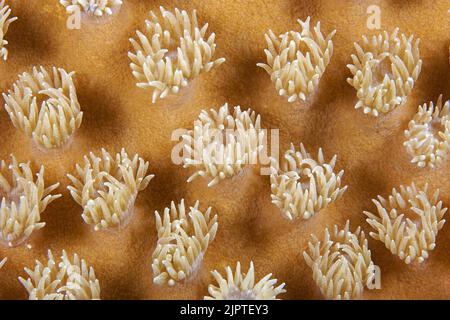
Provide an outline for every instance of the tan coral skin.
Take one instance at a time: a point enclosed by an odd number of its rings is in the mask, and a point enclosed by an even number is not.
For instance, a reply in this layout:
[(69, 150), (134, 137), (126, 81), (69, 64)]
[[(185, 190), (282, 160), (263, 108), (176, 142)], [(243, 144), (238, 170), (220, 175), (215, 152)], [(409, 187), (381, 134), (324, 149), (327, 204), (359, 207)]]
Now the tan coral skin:
[[(64, 150), (43, 152), (33, 147), (29, 139), (13, 127), (4, 109), (0, 113), (0, 158), (6, 159), (13, 151), (21, 162), (33, 158), (34, 164), (46, 164), (46, 178), (50, 183), (60, 181), (63, 198), (51, 204), (42, 216), (47, 225), (31, 238), (32, 250), (24, 248), (0, 249), (0, 255), (10, 258), (0, 273), (0, 298), (24, 299), (28, 296), (16, 277), (24, 274), (23, 266), (33, 266), (34, 259), (44, 259), (48, 248), (60, 253), (63, 247), (70, 253), (77, 252), (93, 266), (100, 281), (103, 299), (200, 299), (207, 293), (207, 284), (213, 280), (208, 271), (215, 269), (221, 270), (239, 260), (245, 265), (254, 260), (258, 278), (270, 272), (286, 284), (287, 293), (278, 297), (286, 299), (321, 299), (320, 294), (302, 257), (311, 233), (322, 234), (323, 229), (336, 223), (343, 226), (347, 218), (355, 228), (359, 223), (368, 232), (362, 210), (374, 210), (370, 199), (378, 194), (387, 194), (392, 187), (402, 184), (429, 182), (432, 187), (440, 187), (445, 205), (450, 205), (449, 162), (438, 171), (418, 168), (411, 163), (403, 147), (403, 131), (420, 103), (436, 99), (440, 93), (450, 97), (450, 70), (447, 50), (449, 43), (447, 1), (379, 1), (382, 11), (382, 27), (389, 31), (398, 25), (405, 34), (413, 33), (422, 39), (421, 51), (425, 66), (407, 103), (389, 115), (374, 119), (354, 110), (355, 90), (345, 82), (354, 42), (364, 33), (374, 34), (366, 29), (366, 9), (373, 1), (293, 1), (282, 0), (274, 2), (260, 1), (172, 1), (163, 5), (168, 8), (198, 9), (200, 19), (208, 22), (217, 35), (217, 55), (226, 57), (226, 63), (199, 78), (180, 94), (151, 105), (151, 92), (137, 88), (129, 68), (127, 53), (130, 47), (128, 39), (143, 23), (148, 11), (161, 5), (158, 1), (127, 0), (118, 14), (105, 22), (84, 24), (81, 30), (68, 30), (65, 26), (67, 16), (63, 7), (53, 0), (17, 0), (9, 2), (18, 21), (12, 25), (8, 34), (10, 58), (0, 64), (0, 90), (5, 91), (15, 80), (19, 72), (30, 70), (32, 65), (54, 65), (76, 71), (77, 92), (85, 117), (73, 143)], [(288, 222), (270, 202), (269, 178), (248, 167), (241, 175), (208, 189), (206, 180), (198, 179), (190, 184), (184, 183), (192, 172), (171, 163), (171, 131), (181, 127), (190, 128), (202, 107), (221, 106), (226, 102), (251, 107), (262, 115), (263, 126), (281, 129), (282, 148), (286, 149), (291, 141), (298, 145), (301, 141), (312, 151), (322, 146), (326, 155), (338, 154), (337, 169), (345, 169), (344, 182), (350, 188), (339, 201), (308, 221)], [(120, 233), (94, 232), (81, 219), (81, 208), (73, 201), (65, 188), (69, 182), (65, 177), (89, 150), (98, 150), (102, 147), (117, 152), (123, 145), (129, 153), (138, 153), (151, 163), (150, 170), (156, 177), (137, 199), (135, 216), (127, 229)], [(317, 100), (310, 110), (289, 103), (275, 91), (269, 77), (255, 64), (264, 61), (265, 33), (270, 27), (278, 34), (297, 27), (296, 19), (309, 16), (321, 20), (323, 31), (338, 30), (334, 40), (334, 54), (320, 84)], [(162, 289), (152, 284), (151, 257), (156, 241), (153, 211), (160, 211), (173, 200), (178, 201), (184, 197), (188, 203), (199, 199), (219, 213), (219, 227), (217, 237), (208, 250), (197, 279), (185, 285)], [(382, 268), (382, 291), (365, 291), (365, 299), (450, 298), (450, 230), (447, 224), (439, 234), (436, 248), (423, 266), (408, 266), (387, 251), (380, 242), (369, 239), (374, 261)]]

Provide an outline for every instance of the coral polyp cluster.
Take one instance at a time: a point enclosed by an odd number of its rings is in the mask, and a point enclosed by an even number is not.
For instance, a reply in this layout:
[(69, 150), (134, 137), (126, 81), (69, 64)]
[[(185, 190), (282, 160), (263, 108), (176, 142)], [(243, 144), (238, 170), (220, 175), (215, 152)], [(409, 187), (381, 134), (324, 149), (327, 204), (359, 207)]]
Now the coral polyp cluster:
[(211, 272), (218, 286), (211, 284), (208, 287), (209, 296), (204, 297), (205, 300), (272, 300), (276, 299), (278, 295), (287, 292), (284, 288), (285, 284), (283, 283), (276, 287), (277, 279), (272, 279), (272, 274), (267, 274), (255, 284), (255, 274), (253, 262), (250, 262), (249, 270), (245, 273), (241, 272), (241, 265), (238, 260), (234, 273), (230, 266), (226, 266), (226, 277), (224, 277), (216, 270)]
[(17, 17), (11, 17), (10, 19), (11, 11), (11, 10), (9, 6), (5, 4), (5, 0), (0, 1), (0, 58), (2, 58), (6, 61), (8, 57), (8, 51), (6, 47), (7, 46), (8, 42), (5, 38), (5, 36), (8, 30), (11, 23), (17, 20)]
[(346, 300), (360, 297), (365, 287), (370, 286), (375, 278), (375, 266), (371, 258), (371, 253), (368, 247), (368, 242), (363, 231), (358, 227), (355, 232), (350, 232), (348, 219), (344, 228), (340, 230), (336, 224), (331, 231), (326, 228), (322, 240), (312, 234), (312, 240), (308, 245), (308, 250), (303, 252), (304, 258), (307, 264), (313, 270), (313, 277), (323, 296), (327, 299)]
[(74, 199), (83, 209), (82, 218), (88, 224), (93, 225), (95, 230), (106, 229), (120, 229), (125, 227), (133, 213), (134, 205), (138, 192), (144, 190), (154, 175), (147, 175), (149, 164), (136, 154), (130, 159), (124, 149), (113, 157), (103, 148), (100, 157), (91, 152), (88, 156), (84, 156), (84, 165), (76, 165), (77, 177), (67, 174), (73, 185), (67, 187)]
[(84, 259), (80, 259), (77, 254), (74, 254), (72, 261), (64, 249), (60, 259), (55, 259), (51, 251), (52, 250), (48, 250), (48, 260), (46, 265), (37, 260), (34, 269), (24, 268), (29, 277), (26, 280), (19, 276), (19, 280), (28, 292), (29, 296), (29, 300), (96, 300), (100, 299), (100, 285), (98, 280), (95, 275), (93, 267), (88, 265)]
[(432, 101), (428, 104), (419, 105), (417, 112), (409, 123), (408, 128), (405, 132), (406, 141), (403, 143), (408, 153), (412, 158), (411, 162), (416, 164), (420, 167), (428, 166), (433, 168), (442, 163), (447, 158), (450, 147), (450, 99), (443, 104), (442, 95), (440, 95), (435, 106)]
[(108, 15), (112, 15), (114, 11), (120, 8), (123, 2), (122, 0), (60, 0), (60, 4), (64, 6), (70, 15), (78, 10), (90, 15), (99, 16)]
[(44, 181), (44, 166), (41, 167), (35, 178), (34, 173), (29, 163), (18, 163), (14, 156), (11, 156), (11, 163), (7, 164), (4, 160), (0, 160), (0, 196), (1, 200), (0, 209), (0, 241), (10, 247), (19, 245), (25, 242), (31, 235), (35, 231), (44, 227), (46, 223), (41, 221), (40, 215), (46, 208), (48, 204), (61, 196), (60, 194), (54, 195), (50, 194), (59, 186), (59, 183), (46, 187)]
[(83, 113), (80, 108), (73, 79), (74, 72), (67, 73), (64, 69), (53, 67), (50, 73), (42, 66), (39, 68), (33, 67), (32, 73), (24, 72), (14, 84), (12, 89), (8, 90), (8, 94), (3, 94), (6, 109), (14, 126), (22, 131), (36, 143), (40, 146), (48, 149), (55, 148), (59, 148), (67, 144), (75, 132), (80, 126), (82, 121)]
[(264, 138), (264, 132), (261, 128), (260, 116), (255, 111), (248, 109), (243, 112), (239, 106), (234, 107), (234, 111), (232, 114), (227, 103), (217, 111), (211, 108), (210, 112), (203, 110), (194, 124), (194, 129), (189, 131), (183, 136), (184, 152), (182, 161), (185, 168), (193, 167), (197, 171), (187, 180), (190, 182), (199, 176), (211, 178), (207, 186), (214, 186), (222, 180), (233, 176), (241, 172), (246, 165), (251, 164), (257, 164), (258, 160), (258, 155), (263, 148)]
[(310, 95), (316, 91), (320, 80), (333, 54), (333, 44), (332, 39), (336, 31), (336, 29), (325, 37), (320, 29), (320, 21), (311, 30), (310, 23), (310, 16), (305, 21), (297, 20), (301, 27), (301, 32), (293, 31), (287, 32), (277, 37), (271, 29), (265, 36), (268, 48), (264, 50), (267, 57), (267, 64), (263, 63), (256, 64), (265, 70), (270, 76), (279, 95), (288, 98), (288, 102), (293, 102), (297, 100), (305, 101)]
[(429, 252), (435, 248), (438, 233), (445, 223), (444, 215), (447, 210), (439, 199), (439, 189), (429, 193), (427, 183), (422, 189), (417, 188), (413, 182), (410, 186), (400, 186), (399, 190), (393, 189), (391, 195), (386, 199), (380, 196), (376, 199), (372, 200), (376, 207), (377, 212), (373, 213), (365, 211), (364, 213), (367, 217), (367, 221), (374, 231), (369, 233), (373, 238), (384, 243), (386, 247), (392, 254), (396, 255), (407, 264), (417, 260), (419, 264), (429, 257)]
[(358, 101), (355, 106), (356, 109), (361, 109), (364, 113), (374, 116), (392, 111), (395, 108), (404, 104), (412, 90), (421, 72), (422, 62), (420, 55), (419, 45), (420, 39), (414, 39), (412, 35), (408, 38), (403, 34), (399, 34), (399, 29), (397, 28), (390, 34), (385, 31), (381, 34), (369, 38), (363, 35), (363, 40), (361, 44), (355, 43), (356, 54), (352, 54), (352, 64), (347, 65), (352, 74), (352, 78), (348, 78), (347, 82), (355, 88)]
[[(444, 1), (329, 1), (282, 0), (278, 1), (24, 0), (0, 0), (0, 84), (4, 101), (0, 108), (0, 275), (0, 299), (60, 300), (141, 299), (267, 300), (288, 299), (324, 299), (333, 300), (417, 298), (450, 299), (450, 282), (446, 272), (450, 263), (445, 226), (450, 190), (450, 98), (445, 96), (450, 86), (450, 41)], [(263, 319), (276, 311), (267, 303), (238, 303), (226, 303), (228, 310), (185, 303), (180, 309), (165, 310), (179, 315), (169, 319), (216, 315), (223, 312), (232, 318), (248, 315)], [(60, 193), (58, 181), (64, 184), (64, 200)]]
[(153, 88), (152, 100), (153, 104), (158, 99), (164, 99), (167, 95), (178, 93), (182, 88), (187, 86), (189, 81), (223, 63), (225, 58), (214, 59), (216, 47), (214, 32), (207, 36), (208, 23), (200, 27), (195, 9), (190, 15), (184, 10), (180, 10), (176, 8), (174, 14), (160, 6), (160, 16), (151, 11), (149, 20), (145, 21), (145, 32), (137, 31), (137, 39), (129, 38), (135, 52), (127, 53), (130, 59), (133, 76), (138, 80), (137, 86), (143, 88)]
[(301, 143), (299, 152), (292, 143), (290, 149), (285, 152), (280, 164), (275, 158), (271, 158), (271, 171), (270, 178), (272, 194), (272, 203), (282, 210), (283, 215), (290, 220), (299, 218), (305, 220), (310, 218), (333, 202), (339, 199), (347, 189), (347, 186), (341, 186), (341, 181), (344, 171), (335, 172), (335, 167), (337, 156), (335, 155), (330, 162), (326, 162), (323, 155), (322, 149), (319, 149), (317, 159), (313, 158), (306, 150)]
[(212, 215), (210, 206), (204, 213), (199, 210), (199, 202), (197, 201), (194, 206), (187, 210), (183, 199), (179, 204), (175, 204), (172, 200), (170, 208), (165, 208), (164, 213), (160, 215), (156, 210), (155, 214), (156, 220), (156, 227), (158, 238), (157, 244), (152, 256), (153, 260), (152, 266), (154, 283), (161, 285), (167, 284), (172, 286), (181, 281), (185, 281), (194, 276), (201, 264), (205, 253), (209, 245), (214, 239), (218, 228), (217, 215)]

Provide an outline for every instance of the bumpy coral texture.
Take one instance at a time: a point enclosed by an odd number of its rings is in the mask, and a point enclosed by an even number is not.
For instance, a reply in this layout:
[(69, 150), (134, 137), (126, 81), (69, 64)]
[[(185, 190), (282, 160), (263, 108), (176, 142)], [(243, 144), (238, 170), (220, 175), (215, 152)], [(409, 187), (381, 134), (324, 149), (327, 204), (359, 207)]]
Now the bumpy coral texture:
[(319, 149), (317, 159), (313, 158), (306, 150), (301, 143), (299, 152), (292, 143), (290, 149), (285, 152), (280, 165), (275, 158), (271, 158), (271, 170), (270, 179), (272, 195), (272, 203), (282, 210), (283, 215), (290, 220), (299, 219), (309, 219), (327, 206), (341, 197), (346, 190), (348, 186), (341, 186), (341, 181), (344, 171), (335, 172), (335, 166), (337, 157), (335, 154), (330, 162), (326, 162), (323, 155), (322, 149)]
[(199, 201), (187, 211), (183, 200), (182, 200), (177, 206), (172, 200), (170, 208), (165, 208), (164, 213), (160, 214), (156, 211), (155, 213), (158, 238), (157, 244), (153, 254), (153, 261), (152, 265), (153, 273), (153, 280), (155, 284), (173, 286), (178, 282), (188, 280), (194, 276), (199, 269), (209, 244), (214, 240), (218, 226), (217, 215), (211, 214), (211, 207), (208, 208), (205, 213), (199, 210)]
[(373, 213), (365, 211), (364, 213), (367, 217), (367, 221), (374, 231), (369, 233), (373, 238), (384, 243), (386, 247), (392, 254), (396, 255), (407, 264), (416, 261), (420, 264), (429, 257), (429, 251), (433, 250), (436, 246), (436, 239), (439, 231), (444, 226), (445, 222), (444, 216), (447, 210), (439, 199), (439, 189), (432, 192), (428, 192), (428, 184), (421, 189), (417, 188), (413, 182), (410, 186), (400, 186), (400, 190), (394, 189), (388, 199), (378, 196), (378, 200), (374, 199), (372, 200), (376, 207), (377, 212)]
[(208, 186), (214, 186), (222, 180), (233, 176), (241, 172), (247, 164), (258, 164), (258, 157), (264, 146), (264, 132), (261, 128), (261, 122), (260, 117), (256, 112), (249, 109), (242, 111), (239, 106), (234, 107), (234, 111), (232, 114), (227, 103), (217, 111), (211, 108), (210, 112), (203, 110), (194, 124), (194, 129), (189, 131), (183, 135), (184, 149), (183, 157), (182, 161), (185, 168), (193, 168), (197, 171), (187, 180), (190, 182), (199, 176), (209, 178)]
[(427, 167), (433, 168), (442, 163), (447, 158), (450, 147), (450, 99), (443, 104), (442, 95), (440, 95), (435, 106), (432, 102), (418, 107), (418, 111), (408, 125), (408, 129), (405, 132), (406, 141), (403, 143), (409, 155), (412, 157), (411, 162), (416, 164), (420, 167)]
[(62, 147), (68, 143), (75, 132), (80, 126), (82, 121), (83, 113), (80, 108), (73, 79), (74, 72), (67, 73), (64, 69), (53, 67), (50, 73), (42, 66), (40, 68), (34, 67), (31, 74), (26, 72), (21, 74), (11, 90), (8, 90), (8, 94), (3, 94), (5, 102), (5, 109), (8, 113), (14, 126), (22, 131), (41, 147), (48, 148), (58, 148)]
[(8, 42), (5, 38), (5, 36), (9, 28), (10, 24), (18, 19), (17, 17), (11, 17), (10, 19), (11, 11), (11, 10), (9, 6), (5, 4), (5, 0), (0, 1), (0, 58), (2, 58), (6, 61), (8, 57), (8, 51), (6, 47), (8, 43)]
[(88, 156), (84, 156), (84, 165), (76, 165), (77, 177), (68, 174), (68, 177), (71, 181), (73, 185), (67, 187), (76, 202), (83, 207), (82, 219), (87, 223), (94, 226), (94, 230), (107, 229), (120, 229), (125, 228), (132, 215), (135, 201), (139, 191), (144, 190), (154, 175), (147, 175), (149, 164), (136, 154), (130, 159), (124, 148), (113, 157), (103, 148), (100, 157), (91, 152)]
[(18, 163), (14, 156), (11, 156), (12, 160), (9, 165), (3, 160), (0, 161), (0, 196), (1, 200), (0, 209), (0, 240), (5, 244), (11, 247), (19, 245), (25, 242), (31, 235), (35, 231), (44, 227), (46, 223), (41, 221), (40, 215), (46, 208), (48, 204), (61, 196), (60, 194), (54, 195), (50, 193), (59, 186), (59, 182), (46, 188), (44, 184), (44, 166), (41, 167), (35, 178), (34, 173), (29, 163)]
[(19, 276), (19, 280), (28, 292), (29, 296), (29, 300), (96, 300), (100, 299), (100, 285), (98, 280), (95, 275), (93, 267), (88, 265), (84, 259), (80, 259), (75, 253), (72, 261), (64, 249), (60, 260), (55, 259), (51, 251), (52, 250), (48, 250), (48, 261), (46, 265), (37, 260), (34, 269), (24, 268), (29, 277), (26, 280)]
[(73, 13), (77, 10), (82, 11), (88, 14), (96, 16), (111, 15), (113, 14), (113, 10), (120, 8), (123, 2), (122, 0), (60, 0), (60, 4), (64, 6), (68, 13)]
[(289, 102), (293, 102), (298, 99), (304, 101), (313, 93), (316, 91), (320, 80), (325, 70), (331, 59), (333, 52), (333, 44), (332, 39), (336, 31), (335, 30), (325, 37), (320, 29), (320, 21), (311, 30), (310, 25), (310, 16), (305, 21), (297, 20), (301, 27), (301, 32), (293, 31), (287, 32), (277, 37), (271, 29), (265, 36), (268, 48), (264, 50), (267, 57), (267, 64), (259, 63), (257, 65), (265, 70), (270, 75), (271, 79), (275, 84), (275, 87), (280, 96), (287, 97)]
[(160, 17), (151, 10), (150, 19), (145, 21), (145, 32), (137, 31), (137, 39), (129, 38), (135, 52), (128, 52), (131, 63), (130, 65), (134, 76), (138, 81), (137, 86), (143, 88), (153, 88), (152, 100), (153, 104), (158, 99), (162, 99), (171, 93), (176, 94), (192, 80), (200, 74), (208, 71), (224, 62), (224, 58), (213, 60), (216, 48), (214, 32), (207, 37), (208, 24), (200, 26), (197, 19), (197, 14), (194, 9), (190, 15), (185, 11), (176, 9), (174, 14), (160, 6)]
[(374, 116), (392, 111), (395, 108), (404, 104), (412, 90), (421, 72), (422, 62), (420, 58), (419, 43), (419, 39), (414, 40), (413, 35), (408, 38), (403, 34), (398, 35), (400, 29), (396, 28), (391, 34), (385, 31), (381, 34), (370, 38), (363, 36), (362, 44), (355, 43), (356, 54), (352, 54), (352, 64), (347, 65), (352, 74), (352, 78), (348, 78), (347, 82), (356, 89), (358, 101), (355, 106), (356, 109), (361, 109), (364, 113)]
[(255, 274), (253, 262), (250, 262), (249, 270), (245, 273), (241, 272), (241, 265), (238, 261), (234, 273), (230, 266), (226, 266), (226, 277), (224, 277), (216, 270), (211, 272), (218, 286), (211, 284), (208, 287), (209, 296), (204, 297), (205, 300), (272, 300), (276, 299), (278, 295), (287, 292), (284, 288), (285, 284), (283, 283), (276, 287), (277, 279), (273, 279), (271, 274), (266, 275), (255, 284)]
[(304, 251), (303, 255), (306, 262), (313, 272), (313, 277), (322, 294), (327, 299), (344, 300), (359, 298), (363, 292), (365, 286), (371, 286), (375, 276), (375, 266), (371, 258), (371, 253), (368, 247), (368, 242), (363, 232), (359, 226), (353, 234), (349, 229), (349, 220), (341, 231), (336, 224), (331, 232), (326, 228), (322, 240), (312, 234), (312, 240), (308, 245), (308, 250)]

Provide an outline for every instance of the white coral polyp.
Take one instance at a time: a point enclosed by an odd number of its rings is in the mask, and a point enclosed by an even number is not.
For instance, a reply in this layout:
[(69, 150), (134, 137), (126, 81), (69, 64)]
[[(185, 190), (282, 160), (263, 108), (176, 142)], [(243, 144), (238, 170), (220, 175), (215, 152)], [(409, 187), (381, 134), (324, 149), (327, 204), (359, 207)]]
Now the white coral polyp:
[(6, 256), (5, 258), (3, 258), (0, 262), (0, 269), (5, 265), (8, 259), (7, 258)]
[(73, 260), (70, 259), (64, 250), (60, 260), (54, 258), (51, 250), (48, 250), (48, 261), (46, 265), (37, 260), (34, 269), (25, 268), (25, 272), (30, 276), (26, 280), (19, 276), (19, 280), (26, 289), (29, 295), (29, 300), (96, 300), (100, 299), (100, 287), (99, 282), (95, 275), (93, 267), (89, 266), (84, 259), (80, 259), (78, 255), (74, 254)]
[(439, 231), (445, 223), (444, 215), (448, 209), (443, 207), (443, 203), (439, 199), (439, 189), (430, 194), (428, 192), (428, 185), (425, 185), (423, 189), (418, 189), (413, 182), (410, 186), (400, 186), (399, 192), (394, 188), (388, 199), (378, 196), (378, 200), (374, 199), (372, 200), (377, 209), (377, 213), (363, 211), (367, 217), (367, 221), (374, 231), (369, 233), (373, 238), (384, 243), (386, 248), (390, 250), (392, 254), (396, 255), (407, 264), (416, 261), (420, 263), (429, 257), (429, 251), (434, 249), (436, 245), (436, 239)]
[(96, 16), (111, 15), (113, 14), (114, 10), (118, 10), (124, 2), (121, 0), (60, 0), (60, 4), (64, 6), (69, 14), (79, 11), (80, 12), (82, 11), (88, 14)]
[(347, 82), (356, 89), (358, 101), (355, 106), (356, 109), (362, 108), (363, 113), (377, 116), (381, 113), (386, 113), (405, 103), (417, 80), (421, 71), (422, 63), (420, 56), (419, 45), (420, 39), (414, 40), (412, 34), (408, 39), (404, 34), (398, 35), (399, 29), (397, 28), (390, 35), (385, 31), (381, 34), (368, 39), (365, 35), (361, 44), (355, 43), (356, 54), (351, 55), (353, 63), (347, 65), (353, 76), (352, 78), (348, 78)]
[(218, 228), (217, 215), (211, 215), (211, 206), (204, 213), (199, 210), (199, 202), (197, 201), (193, 207), (190, 207), (188, 213), (185, 207), (184, 200), (182, 200), (177, 206), (172, 200), (170, 208), (165, 208), (164, 212), (161, 216), (157, 211), (155, 212), (158, 241), (152, 257), (153, 280), (155, 284), (172, 286), (181, 281), (186, 280), (194, 276), (199, 269), (208, 246), (214, 239)]
[(368, 242), (363, 231), (359, 226), (353, 234), (349, 229), (349, 220), (341, 231), (336, 224), (331, 232), (326, 227), (323, 239), (319, 239), (314, 235), (312, 235), (312, 240), (308, 245), (308, 250), (303, 252), (304, 259), (313, 272), (313, 278), (325, 299), (344, 300), (359, 298), (363, 292), (364, 287), (370, 287), (375, 278), (375, 266), (371, 258), (371, 253), (368, 247)]
[(13, 155), (10, 165), (3, 160), (0, 161), (0, 196), (1, 200), (0, 209), (0, 240), (8, 246), (16, 246), (25, 242), (31, 235), (35, 231), (44, 227), (46, 223), (41, 221), (40, 215), (46, 208), (48, 204), (61, 196), (60, 194), (54, 195), (50, 193), (59, 186), (59, 182), (46, 188), (44, 184), (44, 166), (41, 167), (35, 178), (29, 163), (18, 163)]
[(247, 273), (242, 273), (240, 262), (238, 262), (234, 273), (230, 266), (226, 266), (226, 279), (216, 270), (211, 272), (218, 285), (218, 286), (211, 284), (208, 287), (209, 296), (204, 297), (205, 300), (275, 300), (278, 295), (287, 292), (284, 288), (285, 284), (283, 283), (276, 287), (277, 279), (272, 279), (272, 274), (268, 274), (256, 283), (255, 282), (254, 262), (250, 262), (250, 266)]
[(137, 86), (141, 88), (153, 88), (152, 100), (154, 104), (158, 98), (162, 99), (171, 93), (175, 94), (188, 85), (189, 81), (223, 63), (226, 59), (222, 58), (214, 60), (216, 46), (214, 32), (206, 38), (208, 23), (200, 27), (197, 20), (197, 15), (195, 9), (190, 15), (184, 10), (175, 9), (175, 14), (160, 7), (161, 17), (157, 16), (154, 12), (150, 11), (150, 20), (145, 21), (146, 26), (144, 32), (136, 31), (137, 39), (129, 38), (135, 52), (127, 53), (130, 59), (133, 76), (138, 80)]
[(418, 111), (408, 125), (408, 130), (405, 130), (405, 136), (407, 140), (403, 143), (408, 153), (412, 158), (411, 162), (416, 164), (420, 167), (428, 166), (433, 168), (442, 163), (443, 160), (446, 159), (450, 148), (450, 99), (443, 104), (442, 99), (442, 95), (440, 95), (436, 105), (431, 102), (427, 105), (426, 103), (418, 107)]
[(265, 51), (267, 58), (267, 64), (258, 62), (257, 66), (262, 67), (270, 76), (279, 95), (287, 97), (289, 102), (293, 102), (298, 99), (304, 101), (317, 89), (320, 80), (333, 54), (333, 44), (332, 39), (336, 31), (332, 31), (328, 36), (324, 37), (320, 29), (320, 22), (317, 23), (313, 30), (310, 29), (310, 16), (305, 21), (297, 20), (301, 27), (301, 32), (292, 31), (287, 32), (277, 37), (271, 30), (265, 36), (268, 47)]
[(5, 0), (0, 1), (0, 58), (4, 58), (2, 59), (6, 61), (8, 56), (8, 51), (6, 47), (8, 43), (8, 42), (5, 38), (5, 36), (9, 28), (10, 24), (18, 19), (17, 17), (13, 17), (9, 18), (11, 14), (11, 10), (9, 6), (5, 4)]
[(286, 151), (280, 165), (275, 158), (271, 158), (271, 171), (270, 178), (272, 194), (272, 203), (282, 210), (284, 216), (290, 220), (300, 218), (305, 220), (310, 218), (333, 202), (339, 199), (346, 190), (347, 186), (341, 187), (341, 181), (344, 171), (334, 172), (337, 157), (335, 154), (329, 163), (324, 160), (322, 149), (320, 149), (316, 160), (307, 152), (301, 143), (299, 152), (291, 143), (291, 148)]
[(12, 90), (8, 90), (8, 94), (3, 94), (5, 101), (5, 108), (9, 115), (14, 126), (22, 131), (36, 143), (45, 148), (58, 148), (66, 145), (75, 132), (81, 125), (83, 113), (81, 111), (72, 77), (74, 72), (67, 73), (64, 69), (53, 67), (52, 72), (48, 73), (42, 65), (40, 68), (34, 67), (32, 73), (24, 72), (14, 84)]
[(100, 158), (91, 152), (88, 156), (84, 156), (84, 165), (76, 164), (77, 177), (67, 174), (73, 185), (68, 187), (69, 191), (76, 202), (83, 207), (82, 219), (88, 224), (94, 225), (94, 230), (119, 228), (120, 229), (125, 227), (129, 221), (133, 212), (135, 201), (139, 191), (144, 190), (154, 175), (147, 175), (149, 164), (136, 154), (130, 159), (124, 149), (113, 157), (104, 149), (102, 149)]
[(213, 109), (209, 111), (202, 110), (198, 118), (194, 123), (194, 129), (189, 131), (183, 136), (184, 149), (183, 160), (182, 158), (184, 168), (192, 168), (197, 169), (195, 173), (189, 177), (188, 183), (200, 176), (210, 178), (208, 185), (210, 187), (215, 185), (224, 179), (229, 178), (241, 172), (247, 164), (258, 164), (258, 156), (263, 148), (264, 142), (264, 132), (261, 128), (260, 116), (250, 109), (244, 111), (238, 106), (234, 107), (234, 112), (231, 114), (227, 103), (217, 111)]

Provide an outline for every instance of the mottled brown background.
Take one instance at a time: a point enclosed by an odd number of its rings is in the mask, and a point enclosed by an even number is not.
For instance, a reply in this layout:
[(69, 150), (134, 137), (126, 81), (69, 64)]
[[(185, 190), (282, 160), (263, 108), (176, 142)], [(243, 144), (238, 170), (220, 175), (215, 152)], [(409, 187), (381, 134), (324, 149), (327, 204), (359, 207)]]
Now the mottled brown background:
[[(378, 194), (385, 194), (400, 184), (429, 182), (433, 188), (440, 187), (445, 205), (450, 205), (449, 164), (437, 170), (419, 169), (412, 165), (402, 146), (403, 132), (419, 103), (436, 99), (441, 92), (450, 99), (448, 48), (450, 43), (448, 1), (393, 1), (352, 1), (348, 0), (312, 1), (229, 1), (163, 1), (125, 0), (119, 14), (100, 23), (83, 21), (82, 30), (67, 30), (66, 25), (67, 14), (57, 0), (9, 0), (12, 10), (19, 20), (12, 24), (8, 35), (10, 56), (7, 62), (0, 62), (1, 91), (7, 90), (20, 72), (27, 71), (34, 65), (56, 66), (75, 71), (79, 99), (84, 113), (83, 123), (72, 145), (63, 150), (44, 152), (37, 150), (24, 135), (13, 127), (5, 110), (0, 110), (0, 158), (5, 159), (13, 152), (20, 161), (32, 160), (35, 165), (45, 164), (47, 182), (61, 182), (62, 198), (51, 204), (42, 216), (47, 225), (31, 237), (32, 251), (25, 248), (0, 248), (0, 255), (10, 259), (0, 273), (0, 297), (6, 299), (25, 299), (28, 295), (17, 279), (25, 266), (32, 266), (35, 259), (45, 260), (48, 247), (58, 253), (64, 248), (70, 253), (77, 252), (94, 266), (101, 285), (103, 299), (201, 299), (207, 292), (207, 285), (212, 280), (209, 271), (216, 268), (220, 270), (240, 259), (246, 268), (251, 259), (255, 262), (258, 278), (270, 272), (286, 284), (287, 293), (278, 297), (285, 299), (321, 299), (302, 254), (311, 233), (321, 233), (325, 227), (350, 219), (353, 227), (360, 225), (368, 232), (362, 211), (373, 208), (370, 199)], [(205, 180), (199, 179), (189, 185), (185, 181), (192, 172), (172, 164), (170, 157), (174, 142), (170, 141), (171, 132), (177, 128), (189, 128), (202, 108), (218, 107), (226, 102), (252, 108), (260, 113), (265, 128), (280, 128), (282, 148), (302, 142), (314, 153), (321, 145), (327, 157), (338, 154), (338, 169), (345, 169), (344, 182), (350, 186), (342, 199), (308, 221), (287, 222), (271, 203), (269, 178), (248, 167), (244, 173), (208, 189)], [(180, 94), (151, 105), (151, 92), (137, 88), (129, 68), (129, 37), (142, 26), (149, 11), (163, 3), (168, 8), (197, 9), (201, 21), (207, 21), (217, 36), (217, 56), (227, 57), (226, 63), (199, 78)], [(366, 10), (369, 4), (378, 4), (382, 10), (382, 28), (390, 31), (397, 26), (407, 34), (413, 33), (421, 39), (423, 70), (407, 103), (390, 114), (374, 119), (354, 110), (355, 92), (345, 81), (354, 41), (359, 41), (362, 34), (374, 34), (366, 28)], [(104, 147), (115, 152), (123, 146), (131, 153), (138, 153), (150, 162), (150, 171), (156, 176), (138, 198), (136, 212), (129, 227), (120, 233), (94, 232), (80, 218), (81, 209), (72, 199), (66, 189), (68, 180), (65, 176), (88, 151)], [(321, 22), (325, 33), (337, 28), (334, 44), (335, 53), (321, 82), (316, 103), (309, 109), (287, 103), (286, 99), (278, 96), (268, 75), (255, 64), (264, 60), (264, 34), (270, 27), (278, 34), (298, 27), (295, 19), (309, 16)], [(192, 203), (198, 199), (205, 205), (211, 205), (219, 215), (219, 227), (216, 239), (209, 248), (197, 278), (187, 284), (173, 288), (159, 287), (152, 284), (151, 257), (156, 241), (153, 212), (183, 198)], [(382, 290), (364, 292), (365, 299), (450, 298), (450, 229), (446, 224), (439, 235), (436, 248), (422, 266), (409, 266), (390, 254), (379, 241), (369, 240), (374, 260), (382, 269)]]

